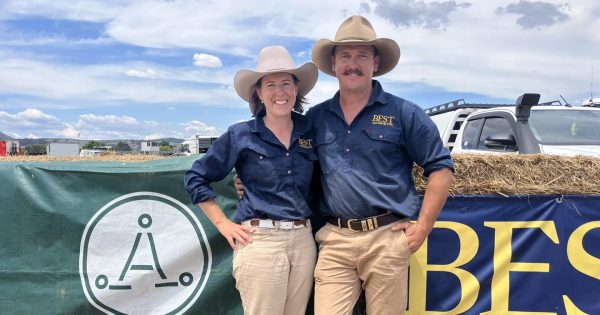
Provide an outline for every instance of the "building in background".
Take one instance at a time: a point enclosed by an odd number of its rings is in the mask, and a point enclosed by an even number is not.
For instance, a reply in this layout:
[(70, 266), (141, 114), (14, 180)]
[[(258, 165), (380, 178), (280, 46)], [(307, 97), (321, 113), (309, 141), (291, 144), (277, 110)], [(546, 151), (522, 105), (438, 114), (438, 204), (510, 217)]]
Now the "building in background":
[(141, 142), (140, 146), (140, 150), (142, 153), (157, 154), (160, 152), (160, 145), (161, 141), (155, 140), (146, 140)]
[(14, 140), (0, 140), (0, 156), (5, 156), (10, 155), (12, 156), (20, 154), (20, 145), (18, 141)]
[(190, 139), (185, 141), (181, 143), (181, 152), (192, 154), (206, 153), (208, 149), (219, 137), (213, 136), (205, 136), (193, 135)]
[(79, 143), (67, 142), (54, 142), (46, 145), (46, 152), (48, 156), (79, 156), (80, 152), (80, 148)]

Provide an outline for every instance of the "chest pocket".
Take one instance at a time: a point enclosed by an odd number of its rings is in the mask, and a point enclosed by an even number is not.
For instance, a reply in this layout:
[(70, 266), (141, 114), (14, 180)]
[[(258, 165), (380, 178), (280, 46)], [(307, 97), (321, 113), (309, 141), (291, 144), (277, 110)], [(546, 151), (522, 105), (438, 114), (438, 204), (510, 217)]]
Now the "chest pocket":
[(400, 139), (400, 131), (395, 128), (389, 127), (377, 127), (375, 128), (369, 128), (365, 130), (369, 138), (375, 141), (380, 141), (387, 142), (393, 144), (398, 144)]
[(371, 127), (364, 130), (365, 141), (360, 141), (358, 151), (355, 160), (355, 167), (375, 178), (379, 178), (379, 175), (386, 172), (403, 160), (405, 155), (401, 142), (401, 130), (391, 127)]
[(275, 179), (276, 175), (275, 153), (265, 148), (255, 145), (251, 145), (243, 151), (244, 155), (243, 163), (240, 167), (246, 178), (256, 182), (262, 182), (266, 183), (271, 182)]
[(315, 144), (316, 150), (321, 167), (324, 174), (328, 175), (334, 173), (341, 163), (340, 162), (341, 156), (339, 152), (340, 146), (337, 142), (338, 138), (336, 134), (329, 131), (325, 131), (318, 134), (315, 138)]

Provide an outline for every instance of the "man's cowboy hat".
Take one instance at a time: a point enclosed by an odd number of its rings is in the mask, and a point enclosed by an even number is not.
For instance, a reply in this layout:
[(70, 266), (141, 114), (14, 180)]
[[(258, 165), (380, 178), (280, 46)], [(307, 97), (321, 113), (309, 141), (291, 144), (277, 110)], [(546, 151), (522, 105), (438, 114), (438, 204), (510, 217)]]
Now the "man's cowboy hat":
[(368, 20), (361, 16), (351, 16), (342, 23), (337, 32), (333, 41), (326, 39), (320, 39), (313, 48), (312, 53), (312, 60), (321, 71), (332, 76), (336, 76), (331, 64), (331, 54), (334, 46), (339, 45), (372, 45), (376, 47), (380, 57), (380, 61), (378, 69), (374, 71), (373, 76), (380, 76), (392, 70), (398, 63), (400, 56), (400, 49), (398, 45), (394, 40), (386, 38), (377, 38), (374, 28)]
[(316, 83), (318, 76), (318, 71), (314, 63), (308, 62), (299, 67), (295, 67), (291, 56), (287, 50), (281, 46), (270, 46), (262, 49), (259, 54), (256, 69), (256, 71), (248, 70), (241, 70), (236, 73), (234, 79), (234, 87), (238, 95), (246, 101), (250, 102), (252, 87), (257, 83), (259, 79), (268, 74), (284, 72), (295, 75), (298, 79), (298, 95), (303, 97), (310, 92)]

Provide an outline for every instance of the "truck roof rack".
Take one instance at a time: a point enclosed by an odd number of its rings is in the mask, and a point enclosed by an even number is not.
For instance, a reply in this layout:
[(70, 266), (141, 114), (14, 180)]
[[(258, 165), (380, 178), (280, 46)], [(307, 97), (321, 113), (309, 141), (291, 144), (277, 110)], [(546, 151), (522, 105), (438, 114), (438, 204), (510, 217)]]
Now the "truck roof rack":
[(481, 109), (498, 107), (507, 106), (514, 106), (514, 104), (496, 104), (474, 103), (467, 103), (462, 99), (452, 101), (425, 109), (425, 112), (430, 116), (444, 113), (456, 110), (462, 108), (481, 108)]
[(542, 103), (540, 103), (534, 106), (564, 106), (571, 107), (570, 104), (564, 104), (559, 100), (553, 100), (555, 101), (550, 101)]
[[(516, 104), (499, 104), (477, 103), (466, 103), (464, 99), (459, 99), (449, 102), (445, 103), (425, 109), (424, 111), (430, 116), (432, 116), (448, 112), (454, 111), (461, 108), (475, 108), (482, 109), (500, 107), (512, 107)], [(565, 105), (559, 100), (555, 100), (537, 104), (535, 106), (570, 106), (569, 104)]]

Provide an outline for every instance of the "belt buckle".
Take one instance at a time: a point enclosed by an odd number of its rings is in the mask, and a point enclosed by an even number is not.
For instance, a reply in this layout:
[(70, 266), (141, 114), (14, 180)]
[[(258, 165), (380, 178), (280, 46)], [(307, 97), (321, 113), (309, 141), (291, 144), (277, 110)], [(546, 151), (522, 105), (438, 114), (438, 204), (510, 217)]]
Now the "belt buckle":
[(282, 221), (280, 222), (279, 223), (279, 229), (293, 229), (294, 227), (294, 222), (292, 221)]
[(348, 219), (347, 223), (347, 227), (350, 231), (355, 232), (360, 232), (363, 230), (359, 230), (357, 229), (358, 230), (353, 229), (351, 223), (355, 221), (357, 222), (360, 220), (356, 219)]
[[(371, 218), (361, 219), (348, 219), (347, 226), (347, 227), (350, 231), (357, 232), (365, 232), (377, 229), (378, 228), (378, 224), (376, 220), (374, 218), (370, 217)], [(353, 223), (351, 222), (360, 222), (362, 228), (358, 229), (353, 229), (351, 224)]]

